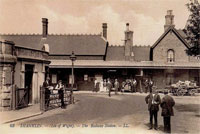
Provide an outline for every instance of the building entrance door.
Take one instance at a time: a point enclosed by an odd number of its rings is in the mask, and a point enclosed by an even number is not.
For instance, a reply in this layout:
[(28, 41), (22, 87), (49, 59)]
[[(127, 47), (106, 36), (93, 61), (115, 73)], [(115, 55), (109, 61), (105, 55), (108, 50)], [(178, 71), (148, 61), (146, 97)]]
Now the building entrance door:
[(26, 104), (31, 104), (32, 102), (32, 85), (33, 71), (34, 65), (32, 65), (26, 64), (25, 67), (25, 88), (27, 88), (27, 95), (25, 97), (25, 101), (28, 103)]

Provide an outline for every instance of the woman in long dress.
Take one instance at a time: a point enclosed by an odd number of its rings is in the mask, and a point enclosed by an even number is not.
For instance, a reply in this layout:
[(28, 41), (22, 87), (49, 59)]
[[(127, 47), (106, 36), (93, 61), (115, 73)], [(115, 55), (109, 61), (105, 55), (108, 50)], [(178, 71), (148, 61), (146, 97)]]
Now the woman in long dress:
[(107, 90), (107, 83), (106, 79), (104, 79), (103, 84), (103, 91), (106, 92)]
[(103, 80), (101, 80), (99, 85), (100, 91), (101, 93), (104, 89), (103, 88)]

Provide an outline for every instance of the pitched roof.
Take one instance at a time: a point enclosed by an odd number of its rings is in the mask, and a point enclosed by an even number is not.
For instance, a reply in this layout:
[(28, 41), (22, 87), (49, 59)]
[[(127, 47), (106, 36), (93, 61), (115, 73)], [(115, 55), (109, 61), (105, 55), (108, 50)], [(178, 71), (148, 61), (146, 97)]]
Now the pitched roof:
[[(125, 51), (124, 53), (125, 49), (124, 46), (109, 46), (108, 49), (107, 53), (106, 60), (111, 61), (125, 61)], [(149, 61), (150, 59), (150, 46), (133, 46), (132, 48), (134, 56), (134, 61)]]
[(41, 50), (43, 46), (43, 43), (49, 44), (50, 52), (50, 54), (55, 55), (70, 55), (73, 50), (75, 54), (78, 55), (104, 55), (105, 53), (106, 45), (107, 41), (100, 35), (49, 35), (48, 34), (47, 39), (42, 38), (42, 35), (34, 35), (36, 34), (28, 35), (20, 35), (14, 34), (16, 35), (0, 35), (4, 40), (6, 40), (13, 41), (17, 47), (18, 46), (25, 47), (34, 49)]
[(133, 49), (134, 57), (135, 61), (149, 61), (150, 59), (150, 46), (133, 46), (132, 51)]
[[(189, 44), (186, 42), (183, 36), (184, 36), (183, 33), (183, 32), (177, 30), (173, 27), (169, 27), (160, 37), (153, 45), (154, 46), (150, 47), (154, 49), (160, 42), (170, 31), (174, 32), (177, 37), (178, 37), (180, 41), (182, 41), (184, 45), (188, 48), (190, 48)], [(182, 37), (181, 35), (182, 33)]]
[(2, 34), (4, 35), (0, 35), (1, 38), (5, 40), (12, 41), (14, 42), (16, 46), (24, 47), (29, 48), (40, 50), (42, 49), (42, 45), (41, 47), (40, 44), (42, 36), (38, 34), (39, 35), (26, 35), (10, 34)]
[(123, 61), (125, 59), (124, 56), (124, 46), (108, 46), (106, 58), (106, 60), (111, 61)]

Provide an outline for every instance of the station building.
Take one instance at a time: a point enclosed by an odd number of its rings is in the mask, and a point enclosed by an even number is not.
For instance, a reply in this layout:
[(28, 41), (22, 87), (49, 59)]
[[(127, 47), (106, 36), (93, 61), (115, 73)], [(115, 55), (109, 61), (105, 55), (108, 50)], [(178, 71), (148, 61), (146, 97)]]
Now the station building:
[(72, 79), (71, 71), (72, 63), (69, 56), (74, 52), (77, 58), (74, 64), (74, 78), (76, 90), (92, 90), (94, 86), (94, 80), (96, 79), (100, 81), (107, 78), (113, 79), (117, 78), (120, 83), (127, 78), (135, 78), (138, 82), (138, 91), (143, 89), (143, 83), (144, 79), (149, 78), (153, 80), (156, 87), (162, 89), (180, 80), (193, 80), (200, 86), (200, 59), (197, 57), (188, 56), (185, 51), (185, 50), (191, 47), (186, 40), (186, 36), (182, 30), (176, 30), (174, 23), (174, 16), (170, 9), (165, 17), (164, 32), (157, 41), (149, 46), (137, 46), (133, 45), (134, 40), (133, 36), (134, 32), (129, 29), (129, 25), (127, 22), (126, 26), (124, 44), (118, 46), (110, 44), (107, 38), (107, 24), (103, 22), (101, 34), (58, 34), (48, 34), (48, 20), (45, 18), (42, 19), (42, 24), (43, 30), (42, 34), (31, 34), (27, 35), (15, 34), (4, 34), (0, 35), (1, 42), (0, 53), (1, 62), (0, 69), (1, 81), (0, 85), (1, 89), (0, 93), (1, 97), (1, 102), (0, 107), (11, 107), (10, 99), (12, 95), (12, 89), (15, 85), (20, 88), (27, 87), (29, 88), (29, 103), (33, 104), (39, 102), (39, 87), (48, 75), (52, 84), (56, 84), (58, 80), (62, 80), (66, 86), (70, 86)]

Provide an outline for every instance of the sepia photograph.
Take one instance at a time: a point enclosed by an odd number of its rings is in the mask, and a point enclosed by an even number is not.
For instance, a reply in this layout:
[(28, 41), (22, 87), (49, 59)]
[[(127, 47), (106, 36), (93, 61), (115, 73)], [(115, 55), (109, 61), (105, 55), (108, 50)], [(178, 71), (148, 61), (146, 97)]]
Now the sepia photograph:
[(121, 134), (200, 134), (200, 0), (194, 0), (0, 0), (0, 130), (2, 134), (53, 134), (58, 133), (63, 134), (67, 133), (74, 134), (102, 134), (106, 133)]

